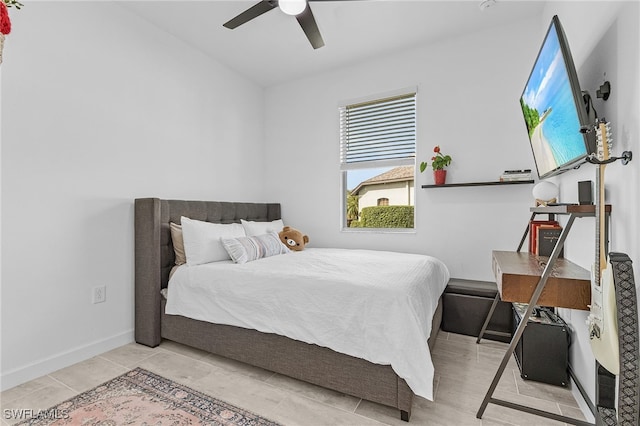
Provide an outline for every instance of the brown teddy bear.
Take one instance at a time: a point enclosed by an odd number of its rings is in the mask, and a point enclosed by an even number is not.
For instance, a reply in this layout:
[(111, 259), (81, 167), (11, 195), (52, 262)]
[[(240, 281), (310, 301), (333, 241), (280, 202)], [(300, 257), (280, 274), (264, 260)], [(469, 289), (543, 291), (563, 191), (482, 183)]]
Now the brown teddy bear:
[(309, 237), (303, 234), (298, 230), (289, 226), (285, 226), (278, 234), (281, 241), (291, 250), (297, 251), (301, 251), (304, 249), (305, 245), (309, 243)]

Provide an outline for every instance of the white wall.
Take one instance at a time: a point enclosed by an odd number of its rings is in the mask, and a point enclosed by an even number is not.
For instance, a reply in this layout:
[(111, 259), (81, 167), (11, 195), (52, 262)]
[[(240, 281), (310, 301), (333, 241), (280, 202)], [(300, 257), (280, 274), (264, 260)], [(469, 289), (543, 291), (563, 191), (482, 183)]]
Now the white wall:
[[(340, 184), (338, 162), (338, 105), (344, 100), (360, 98), (405, 87), (418, 85), (418, 162), (431, 158), (433, 145), (439, 144), (444, 152), (453, 156), (447, 182), (484, 181), (495, 180), (504, 169), (534, 168), (518, 101), (553, 14), (559, 14), (572, 49), (582, 87), (592, 93), (597, 111), (612, 121), (617, 154), (626, 149), (640, 154), (639, 2), (549, 2), (542, 16), (489, 31), (406, 51), (347, 68), (270, 88), (266, 92), (267, 193), (281, 200), (286, 221), (310, 236), (311, 246), (361, 247), (431, 254), (441, 258), (457, 278), (494, 280), (490, 265), (490, 254), (493, 249), (514, 250), (530, 216), (528, 208), (532, 205), (531, 186), (419, 189), (420, 184), (432, 183), (431, 176), (416, 174), (416, 233), (388, 235), (339, 232)], [(615, 164), (607, 168), (607, 202), (613, 204), (611, 249), (628, 253), (638, 269), (640, 245), (640, 161), (636, 159), (626, 166)], [(586, 312), (562, 309), (560, 313), (572, 326), (574, 341), (571, 347), (571, 365), (593, 401), (595, 385), (594, 365), (585, 324)], [(594, 219), (577, 220), (567, 243), (566, 257), (588, 269), (594, 260)], [(561, 202), (577, 202), (577, 181), (595, 179), (595, 167), (584, 164), (580, 169), (553, 179), (561, 188)], [(613, 86), (612, 97), (606, 102), (595, 98), (595, 91), (604, 80), (604, 73)], [(317, 203), (304, 203), (305, 193), (313, 191)], [(284, 194), (277, 188), (284, 181), (293, 191)]]
[[(262, 198), (263, 89), (110, 2), (32, 2), (12, 16), (13, 30), (6, 42), (2, 78), (2, 389), (6, 388), (133, 340), (133, 200), (137, 197), (267, 201)], [(91, 289), (100, 285), (107, 285), (107, 303), (91, 304)]]
[[(420, 185), (433, 183), (432, 173), (416, 171), (416, 232), (392, 235), (340, 232), (340, 191), (338, 105), (345, 100), (356, 99), (418, 85), (417, 162), (431, 159), (434, 145), (440, 145), (444, 153), (452, 155), (453, 161), (448, 170), (447, 182), (495, 181), (505, 169), (534, 168), (519, 104), (519, 99), (541, 40), (530, 35), (539, 33), (539, 17), (534, 17), (526, 21), (401, 52), (350, 67), (270, 88), (266, 92), (266, 124), (267, 194), (282, 201), (284, 220), (308, 234), (312, 246), (357, 247), (423, 253), (437, 256), (447, 264), (453, 277), (491, 280), (491, 250), (496, 249), (515, 250), (530, 215), (528, 208), (532, 205), (531, 186), (421, 189)], [(314, 203), (304, 202), (308, 193), (314, 193)], [(280, 188), (285, 184), (292, 191), (283, 192)]]
[[(545, 10), (539, 33), (544, 34), (553, 14), (559, 16), (570, 44), (582, 89), (590, 92), (594, 100), (594, 106), (599, 116), (605, 117), (611, 122), (614, 142), (613, 155), (618, 155), (626, 149), (640, 154), (640, 9), (638, 1), (630, 2), (549, 2)], [(638, 266), (640, 261), (640, 164), (637, 158), (624, 167), (619, 161), (605, 168), (606, 202), (612, 204), (610, 250), (627, 253), (635, 264), (635, 283), (640, 281)], [(572, 365), (582, 383), (590, 392), (590, 398), (594, 401), (595, 377), (595, 362), (591, 351), (586, 324), (587, 312), (562, 309), (559, 314), (571, 325), (574, 340), (570, 355)], [(589, 270), (594, 261), (595, 247), (595, 220), (586, 218), (577, 220), (567, 241), (565, 256)], [(577, 182), (583, 180), (595, 181), (596, 166), (584, 165), (580, 169), (553, 179), (560, 187), (562, 199), (569, 202), (577, 201)], [(606, 102), (596, 98), (596, 90), (606, 79), (612, 83), (612, 95)]]
[[(391, 235), (340, 232), (340, 181), (338, 163), (338, 106), (341, 102), (418, 85), (418, 162), (429, 159), (436, 144), (454, 158), (447, 177), (450, 182), (495, 180), (504, 169), (534, 168), (518, 101), (552, 14), (559, 14), (570, 42), (583, 87), (595, 92), (605, 71), (614, 89), (609, 102), (596, 101), (596, 109), (612, 121), (617, 153), (626, 148), (640, 153), (638, 34), (638, 2), (550, 2), (542, 17), (405, 51), (334, 71), (263, 90), (111, 3), (33, 3), (12, 15), (13, 31), (7, 40), (2, 68), (2, 389), (133, 339), (133, 197), (282, 201), (285, 221), (311, 236), (311, 246), (360, 247), (434, 254), (446, 262), (454, 277), (491, 280), (490, 250), (515, 248), (530, 214), (531, 186), (422, 189), (418, 186), (433, 182), (429, 174), (416, 174), (416, 233)], [(607, 167), (608, 201), (614, 205), (611, 248), (629, 253), (637, 266), (640, 247), (638, 158), (629, 165)], [(593, 363), (585, 336), (583, 313), (565, 310), (561, 314), (572, 323), (577, 338), (572, 346), (572, 363), (585, 387), (593, 389)], [(566, 256), (587, 268), (591, 265), (593, 227), (586, 218), (577, 223), (567, 245)], [(594, 178), (594, 171), (585, 166), (554, 180), (560, 184), (562, 201), (576, 201), (577, 181)], [(108, 285), (106, 304), (90, 304), (91, 287)]]

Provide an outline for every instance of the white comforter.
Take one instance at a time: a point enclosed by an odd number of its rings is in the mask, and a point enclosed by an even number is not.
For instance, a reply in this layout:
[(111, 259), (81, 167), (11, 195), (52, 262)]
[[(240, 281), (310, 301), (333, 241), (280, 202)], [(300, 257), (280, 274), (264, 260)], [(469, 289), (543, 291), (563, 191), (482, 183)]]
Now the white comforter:
[(381, 251), (307, 248), (303, 251), (266, 258), (244, 264), (236, 264), (224, 261), (194, 266), (180, 266), (169, 282), (166, 313), (215, 323), (232, 325), (286, 336), (297, 340), (322, 346), (378, 364), (391, 365), (395, 372), (404, 379), (415, 394), (432, 400), (434, 371), (427, 342), (438, 300), (449, 279), (449, 271), (441, 261), (429, 256)]

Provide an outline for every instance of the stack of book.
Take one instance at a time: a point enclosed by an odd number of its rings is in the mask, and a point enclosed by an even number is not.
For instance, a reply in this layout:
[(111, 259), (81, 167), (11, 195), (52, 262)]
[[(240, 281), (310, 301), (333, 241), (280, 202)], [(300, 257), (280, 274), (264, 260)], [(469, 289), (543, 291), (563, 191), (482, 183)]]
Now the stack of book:
[(532, 179), (531, 169), (525, 169), (521, 170), (505, 170), (500, 177), (500, 182), (513, 181), (527, 181)]
[[(559, 238), (562, 231), (562, 228), (556, 220), (531, 220), (529, 226), (529, 251), (537, 255), (544, 256), (550, 256)], [(563, 258), (563, 249), (558, 257)]]

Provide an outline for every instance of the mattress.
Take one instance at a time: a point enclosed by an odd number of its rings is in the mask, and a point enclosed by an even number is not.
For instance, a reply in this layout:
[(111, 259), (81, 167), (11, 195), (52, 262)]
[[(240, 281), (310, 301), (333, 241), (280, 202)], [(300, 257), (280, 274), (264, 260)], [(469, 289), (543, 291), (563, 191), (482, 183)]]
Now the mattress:
[(434, 370), (427, 342), (438, 301), (449, 279), (449, 271), (441, 261), (431, 256), (370, 250), (308, 248), (303, 251), (270, 257), (242, 264), (225, 261), (193, 266), (183, 265), (176, 270), (169, 283), (166, 314), (179, 315), (198, 320), (253, 329), (263, 332), (279, 334), (293, 339), (330, 348), (335, 351), (383, 365), (390, 365), (397, 374), (404, 379), (416, 395), (432, 400)]

